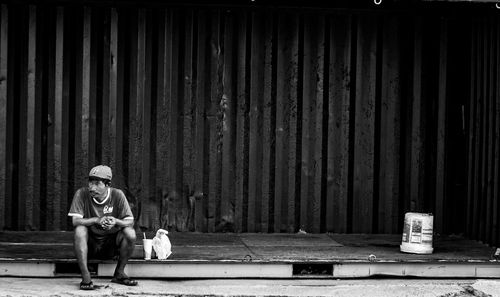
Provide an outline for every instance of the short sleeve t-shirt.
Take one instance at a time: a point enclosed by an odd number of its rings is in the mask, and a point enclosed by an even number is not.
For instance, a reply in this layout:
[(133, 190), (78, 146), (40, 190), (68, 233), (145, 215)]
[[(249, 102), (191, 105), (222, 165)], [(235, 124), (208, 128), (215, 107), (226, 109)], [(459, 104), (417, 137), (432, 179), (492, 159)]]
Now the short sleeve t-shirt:
[[(69, 211), (68, 216), (74, 217), (87, 218), (107, 216), (112, 216), (118, 219), (134, 219), (131, 209), (125, 196), (121, 190), (109, 187), (106, 198), (102, 201), (97, 200), (90, 195), (89, 189), (84, 187), (79, 189), (75, 194)], [(104, 230), (98, 225), (93, 225), (89, 228), (93, 233), (103, 235), (117, 233), (121, 228), (115, 226), (115, 227), (109, 230)]]

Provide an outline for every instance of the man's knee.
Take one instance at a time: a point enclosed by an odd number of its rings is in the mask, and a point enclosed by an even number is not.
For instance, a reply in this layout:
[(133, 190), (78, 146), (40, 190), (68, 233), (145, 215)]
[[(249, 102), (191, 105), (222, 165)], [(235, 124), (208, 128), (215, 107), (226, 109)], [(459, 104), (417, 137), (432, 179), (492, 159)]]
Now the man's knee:
[(74, 230), (74, 236), (75, 240), (79, 240), (84, 239), (82, 240), (87, 240), (88, 236), (88, 229), (86, 226), (78, 225), (80, 226), (76, 226)]
[(126, 227), (121, 230), (123, 237), (127, 242), (131, 243), (135, 243), (136, 239), (136, 234), (135, 230), (131, 227)]

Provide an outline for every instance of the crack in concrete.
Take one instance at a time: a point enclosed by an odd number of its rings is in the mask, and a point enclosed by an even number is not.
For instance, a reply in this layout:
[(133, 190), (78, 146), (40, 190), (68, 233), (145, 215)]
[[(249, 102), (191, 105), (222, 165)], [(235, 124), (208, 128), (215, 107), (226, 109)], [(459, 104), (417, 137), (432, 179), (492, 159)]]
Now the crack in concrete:
[(464, 289), (459, 292), (449, 293), (444, 295), (438, 296), (441, 297), (492, 297), (492, 295), (484, 293), (485, 292), (480, 291), (469, 285), (465, 285), (461, 287)]
[(492, 297), (492, 295), (488, 294), (485, 293), (481, 291), (476, 289), (473, 287), (469, 285), (467, 286), (463, 286), (464, 289), (473, 296), (480, 297)]

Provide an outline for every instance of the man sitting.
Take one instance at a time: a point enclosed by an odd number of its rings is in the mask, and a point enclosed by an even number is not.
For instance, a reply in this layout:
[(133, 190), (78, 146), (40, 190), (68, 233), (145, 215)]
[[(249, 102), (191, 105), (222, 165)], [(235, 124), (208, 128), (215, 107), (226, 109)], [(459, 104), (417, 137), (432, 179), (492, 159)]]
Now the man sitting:
[(136, 238), (135, 230), (133, 228), (134, 218), (126, 198), (122, 191), (111, 187), (112, 172), (110, 166), (100, 165), (90, 169), (88, 187), (79, 188), (75, 194), (68, 215), (72, 217), (72, 221), (74, 228), (74, 249), (81, 272), (82, 278), (79, 289), (86, 290), (95, 290), (87, 264), (87, 258), (111, 259), (118, 255), (118, 262), (111, 282), (132, 286), (138, 285), (136, 281), (131, 279), (125, 274), (124, 269), (134, 250)]

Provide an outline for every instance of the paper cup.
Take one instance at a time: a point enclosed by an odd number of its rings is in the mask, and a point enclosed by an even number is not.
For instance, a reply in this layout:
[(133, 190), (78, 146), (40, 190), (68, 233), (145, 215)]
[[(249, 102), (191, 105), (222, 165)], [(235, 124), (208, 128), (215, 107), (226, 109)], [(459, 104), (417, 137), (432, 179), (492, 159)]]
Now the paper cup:
[(143, 243), (144, 257), (145, 260), (149, 260), (151, 259), (152, 249), (152, 244), (153, 240), (151, 239), (143, 239)]

